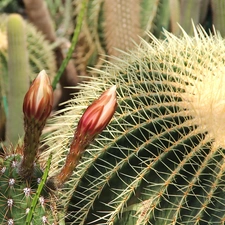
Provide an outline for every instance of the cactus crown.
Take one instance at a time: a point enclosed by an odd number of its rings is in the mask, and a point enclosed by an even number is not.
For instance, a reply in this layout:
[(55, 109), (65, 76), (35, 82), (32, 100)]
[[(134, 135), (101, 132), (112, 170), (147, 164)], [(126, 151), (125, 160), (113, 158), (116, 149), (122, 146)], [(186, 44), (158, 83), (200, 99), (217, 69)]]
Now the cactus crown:
[[(168, 32), (164, 31), (165, 41), (159, 41), (150, 34), (151, 44), (143, 41), (136, 51), (125, 53), (123, 58), (107, 65), (104, 71), (97, 71), (101, 76), (82, 86), (80, 95), (72, 100), (70, 106), (64, 114), (53, 119), (59, 126), (52, 136), (48, 138), (47, 142), (50, 146), (49, 152), (53, 152), (53, 160), (52, 165), (55, 173), (59, 168), (67, 153), (74, 128), (84, 109), (102, 90), (111, 85), (117, 85), (118, 103), (117, 112), (107, 129), (101, 133), (85, 153), (72, 178), (67, 184), (73, 190), (63, 198), (69, 214), (68, 220), (73, 224), (206, 224), (222, 224), (225, 218), (224, 181), (224, 101), (224, 76), (225, 72), (224, 61), (225, 48), (224, 41), (219, 34), (207, 36), (202, 28), (194, 28), (194, 37), (190, 37), (183, 31), (183, 37), (178, 38)], [(69, 203), (69, 195), (73, 197)], [(46, 159), (46, 153), (41, 156)]]

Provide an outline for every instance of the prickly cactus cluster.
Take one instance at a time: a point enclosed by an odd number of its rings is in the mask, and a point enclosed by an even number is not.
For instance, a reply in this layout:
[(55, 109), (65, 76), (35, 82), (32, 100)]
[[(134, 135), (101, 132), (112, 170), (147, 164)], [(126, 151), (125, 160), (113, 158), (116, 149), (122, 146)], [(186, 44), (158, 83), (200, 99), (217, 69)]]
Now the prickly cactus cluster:
[(49, 162), (45, 161), (46, 170), (38, 161), (38, 153), (40, 136), (47, 119), (52, 109), (53, 93), (48, 76), (43, 70), (32, 84), (25, 96), (23, 105), (24, 121), (24, 126), (25, 134), (23, 140), (19, 141), (17, 146), (4, 146), (0, 159), (0, 220), (0, 224), (15, 225), (34, 224), (57, 224), (59, 220), (57, 210), (55, 195), (55, 187), (50, 180), (47, 184), (47, 179), (50, 163), (50, 158)]
[[(69, 144), (73, 136), (74, 128), (87, 105), (103, 90), (112, 85), (117, 85), (118, 105), (116, 113), (107, 129), (101, 133), (83, 154), (82, 158), (66, 187), (61, 202), (68, 206), (68, 216), (67, 220), (69, 224), (103, 224), (126, 225), (192, 224), (225, 224), (225, 141), (225, 100), (225, 67), (224, 63), (225, 49), (224, 40), (217, 34), (208, 36), (201, 28), (194, 28), (194, 37), (190, 37), (184, 32), (182, 37), (178, 38), (168, 32), (164, 32), (165, 40), (160, 42), (151, 35), (152, 43), (142, 42), (141, 46), (135, 51), (124, 54), (124, 58), (115, 60), (106, 66), (105, 70), (97, 71), (99, 77), (82, 86), (80, 95), (72, 100), (70, 105), (63, 114), (53, 119), (56, 130), (45, 142), (50, 146), (48, 151), (53, 153), (53, 159), (51, 173), (59, 171), (69, 149)], [(41, 156), (46, 159), (46, 153)]]
[[(35, 172), (32, 177), (32, 179), (24, 180), (20, 175), (18, 171), (19, 165), (23, 156), (17, 153), (5, 156), (1, 159), (0, 172), (0, 185), (1, 189), (0, 204), (0, 224), (11, 225), (17, 224), (19, 225), (30, 224), (26, 223), (29, 211), (33, 210), (31, 224), (57, 224), (58, 219), (56, 213), (55, 215), (56, 207), (54, 201), (54, 197), (53, 193), (46, 187), (41, 192), (38, 198), (37, 197), (37, 188), (41, 181), (43, 173), (43, 169), (40, 168), (40, 166), (36, 165)], [(34, 209), (33, 199), (36, 198), (38, 199)]]

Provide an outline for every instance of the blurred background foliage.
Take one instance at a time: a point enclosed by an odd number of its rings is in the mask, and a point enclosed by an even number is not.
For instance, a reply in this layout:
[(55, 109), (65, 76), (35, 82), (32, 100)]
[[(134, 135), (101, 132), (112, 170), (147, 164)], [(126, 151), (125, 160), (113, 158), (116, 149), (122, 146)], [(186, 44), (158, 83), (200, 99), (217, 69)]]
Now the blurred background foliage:
[[(194, 25), (200, 24), (208, 33), (218, 29), (223, 37), (225, 34), (225, 1), (221, 0), (139, 0), (86, 0), (87, 5), (79, 39), (71, 59), (68, 64), (60, 80), (54, 93), (54, 111), (62, 107), (60, 103), (67, 101), (75, 91), (74, 89), (65, 87), (75, 87), (78, 83), (85, 82), (92, 75), (91, 68), (101, 68), (106, 60), (108, 61), (113, 60), (113, 57), (119, 57), (121, 52), (125, 52), (130, 50), (140, 43), (140, 38), (150, 41), (149, 37), (146, 33), (150, 32), (154, 34), (156, 38), (163, 39), (162, 30), (165, 29), (179, 36), (180, 32), (179, 25), (185, 30), (187, 34), (192, 35)], [(34, 77), (41, 69), (46, 69), (52, 80), (66, 55), (71, 44), (71, 39), (75, 28), (77, 24), (77, 16), (81, 9), (83, 0), (0, 0), (0, 7), (0, 89), (0, 140), (11, 140), (13, 143), (12, 137), (6, 135), (6, 124), (14, 120), (8, 113), (10, 95), (8, 78), (11, 64), (13, 63), (8, 62), (9, 37), (7, 32), (7, 17), (11, 14), (17, 13), (21, 15), (26, 26), (26, 44), (29, 60), (27, 61), (29, 69), (26, 75), (32, 81)], [(19, 132), (19, 136), (24, 135)]]

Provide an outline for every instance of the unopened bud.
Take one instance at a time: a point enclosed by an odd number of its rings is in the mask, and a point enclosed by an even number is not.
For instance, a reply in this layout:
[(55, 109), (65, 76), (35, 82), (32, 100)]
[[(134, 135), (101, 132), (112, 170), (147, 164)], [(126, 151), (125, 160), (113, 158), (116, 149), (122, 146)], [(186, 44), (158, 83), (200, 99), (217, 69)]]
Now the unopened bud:
[(47, 74), (46, 74), (45, 70), (42, 70), (33, 82), (29, 89), (24, 98), (23, 109), (24, 114), (27, 119), (35, 118), (38, 121), (42, 121), (47, 119), (50, 114), (52, 109), (53, 99), (53, 92), (50, 81)]
[(98, 134), (107, 126), (115, 112), (117, 104), (116, 93), (116, 87), (114, 84), (110, 89), (106, 91), (96, 100), (87, 108), (80, 120), (76, 129), (72, 143), (70, 147), (70, 150), (67, 156), (65, 164), (62, 169), (60, 173), (56, 177), (56, 182), (59, 187), (68, 180), (72, 173), (78, 163), (81, 156), (84, 151), (90, 143), (96, 136)]
[(81, 118), (79, 122), (75, 133), (78, 139), (86, 139), (88, 136), (88, 139), (92, 139), (104, 129), (110, 121), (115, 111), (117, 105), (116, 92), (116, 87), (115, 85), (106, 91), (96, 100), (88, 107)]

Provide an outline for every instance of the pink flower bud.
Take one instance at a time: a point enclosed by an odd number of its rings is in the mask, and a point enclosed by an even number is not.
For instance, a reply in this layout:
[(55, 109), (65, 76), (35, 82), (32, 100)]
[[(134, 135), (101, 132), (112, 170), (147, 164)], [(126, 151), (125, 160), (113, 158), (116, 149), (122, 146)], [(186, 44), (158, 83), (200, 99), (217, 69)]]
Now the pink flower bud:
[(76, 129), (72, 143), (71, 142), (70, 150), (67, 156), (66, 161), (60, 173), (55, 177), (56, 181), (58, 188), (67, 181), (73, 172), (80, 159), (82, 154), (90, 143), (96, 136), (98, 134), (105, 128), (110, 121), (116, 109), (117, 104), (116, 93), (116, 87), (114, 84), (110, 89), (106, 91), (96, 100), (87, 108), (80, 120)]
[(115, 111), (117, 105), (116, 92), (116, 87), (115, 85), (110, 88), (110, 89), (106, 91), (96, 100), (87, 108), (80, 120), (76, 131), (76, 136), (82, 137), (84, 138), (88, 136), (92, 139), (104, 129), (110, 121)]
[(43, 121), (47, 119), (50, 114), (52, 109), (53, 99), (53, 92), (50, 81), (47, 74), (46, 74), (45, 70), (42, 70), (38, 75), (31, 85), (29, 89), (24, 98), (23, 109), (24, 114), (27, 119), (31, 119), (34, 118), (39, 121)]

